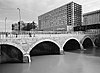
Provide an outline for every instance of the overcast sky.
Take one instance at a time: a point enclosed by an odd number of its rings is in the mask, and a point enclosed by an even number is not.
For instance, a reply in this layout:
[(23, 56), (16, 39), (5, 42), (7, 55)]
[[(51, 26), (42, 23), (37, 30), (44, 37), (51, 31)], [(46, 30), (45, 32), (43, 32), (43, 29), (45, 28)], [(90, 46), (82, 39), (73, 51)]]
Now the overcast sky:
[[(30, 22), (34, 21), (37, 22), (38, 18), (38, 16), (51, 10), (61, 6), (68, 3), (72, 1), (72, 0), (0, 0), (0, 31), (4, 31), (5, 25), (5, 17), (7, 17), (7, 30), (10, 31), (11, 29), (12, 22), (13, 23), (17, 22), (19, 21), (18, 10), (17, 8), (20, 8), (21, 12), (21, 16), (23, 21), (26, 22)], [(81, 5), (82, 5), (82, 13), (86, 13), (91, 11), (100, 10), (100, 0), (73, 0), (75, 2)]]

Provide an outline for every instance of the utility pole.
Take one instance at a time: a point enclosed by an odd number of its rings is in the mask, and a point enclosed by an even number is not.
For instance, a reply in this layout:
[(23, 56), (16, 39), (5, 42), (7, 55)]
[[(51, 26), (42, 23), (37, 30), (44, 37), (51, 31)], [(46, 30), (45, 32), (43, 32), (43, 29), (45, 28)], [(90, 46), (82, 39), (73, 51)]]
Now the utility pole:
[(6, 23), (7, 17), (5, 17), (5, 33), (6, 31)]
[(21, 31), (20, 26), (21, 17), (20, 8), (17, 8), (19, 12), (19, 31)]
[(19, 21), (21, 21), (21, 17), (20, 8), (16, 8), (19, 10)]

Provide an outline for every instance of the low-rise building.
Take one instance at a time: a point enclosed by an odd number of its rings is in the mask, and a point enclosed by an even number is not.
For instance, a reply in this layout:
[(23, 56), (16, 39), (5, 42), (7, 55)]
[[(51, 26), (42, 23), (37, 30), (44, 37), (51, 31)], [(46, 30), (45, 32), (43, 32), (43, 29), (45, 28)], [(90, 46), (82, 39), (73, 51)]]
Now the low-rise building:
[(83, 14), (83, 25), (89, 25), (96, 24), (100, 24), (100, 10), (95, 10), (97, 11), (94, 11)]

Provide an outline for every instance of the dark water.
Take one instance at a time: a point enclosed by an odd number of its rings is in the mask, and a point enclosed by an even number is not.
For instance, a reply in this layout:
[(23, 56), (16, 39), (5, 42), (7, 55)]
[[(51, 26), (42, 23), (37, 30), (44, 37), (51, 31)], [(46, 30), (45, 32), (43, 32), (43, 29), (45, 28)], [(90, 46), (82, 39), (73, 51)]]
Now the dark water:
[(0, 64), (0, 73), (100, 73), (100, 48), (89, 48), (83, 51), (78, 50), (74, 50), (69, 52), (65, 52), (64, 55), (51, 55), (37, 56), (31, 57), (32, 61), (31, 63), (14, 63)]

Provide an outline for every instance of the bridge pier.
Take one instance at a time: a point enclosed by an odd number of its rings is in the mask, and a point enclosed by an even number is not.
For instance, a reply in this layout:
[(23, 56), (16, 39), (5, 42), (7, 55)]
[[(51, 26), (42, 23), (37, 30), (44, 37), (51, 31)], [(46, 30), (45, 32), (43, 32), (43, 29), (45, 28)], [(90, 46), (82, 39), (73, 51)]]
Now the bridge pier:
[(24, 54), (23, 57), (23, 62), (28, 63), (32, 62), (31, 61), (30, 55), (28, 54)]
[(60, 54), (63, 55), (64, 54), (64, 50), (60, 50)]
[(82, 44), (80, 43), (81, 50), (85, 50)]
[(63, 55), (64, 53), (63, 46), (61, 46), (60, 49), (60, 54)]

